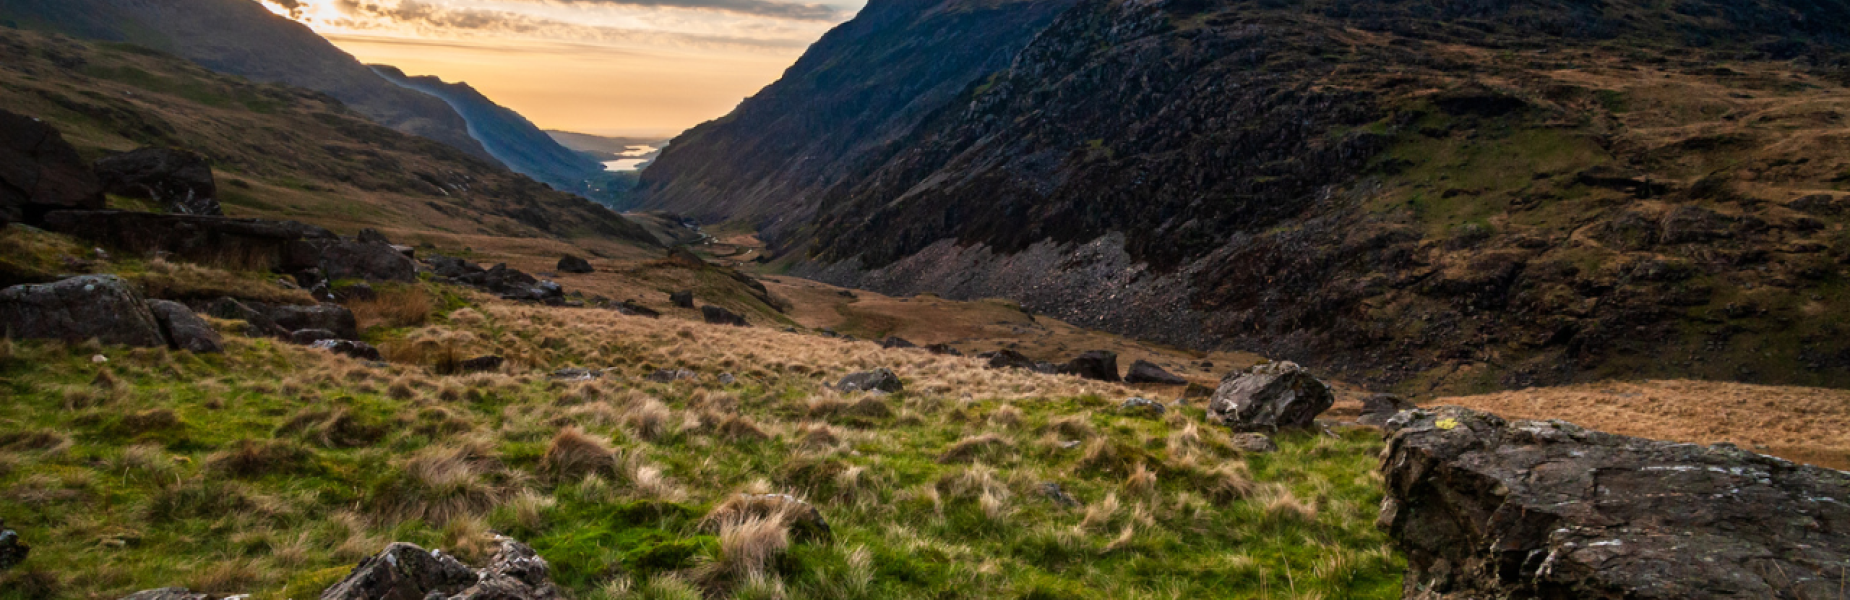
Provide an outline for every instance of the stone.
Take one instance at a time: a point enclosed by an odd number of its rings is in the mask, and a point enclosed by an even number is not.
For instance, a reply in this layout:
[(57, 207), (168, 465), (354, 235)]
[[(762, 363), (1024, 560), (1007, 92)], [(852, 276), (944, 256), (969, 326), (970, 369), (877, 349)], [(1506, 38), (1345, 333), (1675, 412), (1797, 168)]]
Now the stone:
[(168, 212), (177, 214), (219, 216), (224, 214), (216, 195), (216, 184), (210, 165), (204, 157), (194, 152), (175, 148), (148, 147), (109, 156), (94, 162), (94, 170), (106, 193), (157, 202)]
[(998, 369), (1017, 368), (1031, 370), (1036, 370), (1036, 363), (1024, 355), (1014, 350), (1003, 349), (994, 351), (981, 353), (976, 358), (987, 359), (987, 368)]
[(1189, 382), (1185, 379), (1171, 373), (1154, 364), (1144, 360), (1137, 360), (1131, 366), (1124, 379), (1126, 383), (1139, 384), (1184, 385)]
[(198, 592), (193, 592), (189, 589), (184, 587), (168, 587), (139, 591), (124, 597), (119, 600), (220, 600), (221, 596)]
[(337, 304), (329, 303), (322, 303), (314, 305), (272, 305), (263, 309), (265, 314), (279, 326), (288, 331), (293, 332), (305, 329), (320, 329), (332, 332), (337, 338), (347, 340), (358, 340), (359, 334), (356, 319), (350, 310)]
[(640, 316), (650, 318), (658, 318), (662, 315), (659, 311), (646, 307), (631, 301), (626, 300), (615, 305), (614, 309), (623, 314), (633, 316)]
[(358, 282), (339, 288), (333, 295), (344, 302), (375, 300), (378, 296), (377, 291), (372, 286), (365, 282)]
[(31, 547), (21, 542), (18, 533), (4, 527), (4, 522), (0, 520), (0, 571), (5, 571), (23, 563), (27, 559)]
[(889, 393), (897, 393), (903, 390), (903, 384), (899, 377), (890, 369), (883, 367), (872, 370), (850, 374), (841, 379), (836, 386), (837, 390), (845, 392), (862, 391), (879, 391)]
[(333, 233), (325, 229), (292, 221), (275, 221), (196, 215), (166, 214), (104, 210), (61, 210), (45, 214), (43, 229), (103, 243), (113, 248), (138, 254), (153, 255), (165, 252), (178, 259), (207, 264), (235, 263), (239, 269), (258, 271), (273, 270), (289, 274), (320, 267), (321, 255), (320, 245), (336, 239)]
[(382, 357), (379, 351), (373, 346), (364, 342), (349, 340), (323, 340), (312, 343), (309, 347), (325, 350), (357, 359), (369, 361), (381, 361)]
[(223, 351), (223, 341), (218, 332), (186, 306), (180, 303), (164, 300), (150, 300), (146, 302), (150, 311), (155, 317), (172, 348), (186, 350), (198, 354), (219, 353)]
[(415, 261), (401, 253), (390, 244), (377, 242), (353, 241), (335, 239), (322, 241), (315, 244), (319, 254), (318, 266), (331, 280), (353, 279), (376, 281), (412, 282), (416, 280), (417, 265)]
[(331, 330), (310, 328), (290, 332), (287, 339), (292, 343), (300, 345), (310, 345), (327, 340), (338, 340), (343, 338)]
[(458, 369), (463, 373), (485, 372), (498, 370), (504, 364), (505, 360), (503, 357), (494, 355), (487, 355), (469, 359), (462, 361), (458, 364)]
[(38, 225), (46, 212), (65, 209), (101, 209), (106, 205), (102, 189), (91, 168), (55, 128), (39, 119), (0, 109), (0, 226), (12, 221)]
[(710, 324), (738, 326), (742, 327), (749, 326), (748, 321), (742, 316), (720, 307), (709, 305), (703, 305), (701, 310), (704, 321)]
[(424, 261), (435, 275), (451, 279), (483, 273), (487, 270), (476, 263), (463, 259), (437, 255), (432, 255)]
[(1037, 490), (1044, 496), (1055, 503), (1066, 508), (1075, 508), (1083, 505), (1080, 502), (1065, 491), (1059, 483), (1055, 482), (1044, 482), (1037, 486)]
[(1263, 434), (1247, 432), (1234, 434), (1230, 440), (1231, 445), (1237, 450), (1244, 453), (1258, 454), (1275, 452), (1279, 449), (1275, 442), (1268, 436)]
[(1055, 371), (1059, 374), (1072, 375), (1088, 379), (1110, 382), (1116, 382), (1121, 381), (1117, 366), (1117, 357), (1115, 353), (1108, 351), (1088, 351), (1066, 363), (1056, 366)]
[(426, 550), (414, 544), (399, 542), (388, 545), (381, 553), (365, 559), (343, 579), (325, 590), (320, 596), (320, 600), (423, 600), (430, 596), (446, 598), (478, 583), (481, 578), (467, 566), (441, 551)]
[(1140, 397), (1131, 397), (1119, 405), (1118, 411), (1122, 413), (1144, 414), (1154, 416), (1161, 416), (1167, 412), (1167, 407), (1160, 403), (1152, 400)]
[(1414, 403), (1394, 394), (1374, 394), (1364, 399), (1362, 410), (1357, 422), (1362, 425), (1381, 427), (1390, 419), (1401, 411), (1418, 407)]
[(1208, 404), (1208, 417), (1241, 432), (1273, 432), (1290, 429), (1307, 429), (1313, 427), (1315, 417), (1330, 408), (1334, 402), (1334, 395), (1328, 386), (1295, 363), (1282, 361), (1263, 363), (1230, 375), (1223, 380)]
[(476, 583), (454, 595), (449, 596), (444, 600), (560, 600), (566, 597), (550, 580), (550, 565), (529, 546), (511, 538), (496, 534), (499, 550), (490, 559), (487, 567), (478, 573)]
[(1480, 598), (1835, 598), (1848, 584), (1843, 565), (1850, 564), (1850, 503), (1850, 474), (1751, 453), (1726, 444), (1709, 446), (1649, 440), (1593, 431), (1560, 421), (1508, 421), (1491, 414), (1451, 406), (1403, 411), (1388, 421), (1389, 438), (1381, 464), (1386, 493), (1377, 522), (1408, 560), (1404, 597), (1430, 600)]
[(221, 297), (208, 305), (204, 311), (207, 315), (221, 319), (246, 321), (247, 325), (246, 334), (251, 337), (271, 337), (286, 338), (291, 333), (279, 325), (263, 311), (256, 308), (264, 306), (260, 303), (255, 307), (230, 297)]
[(114, 275), (84, 275), (44, 284), (17, 285), (0, 290), (0, 328), (13, 338), (54, 339), (75, 343), (94, 338), (105, 344), (117, 344), (135, 347), (163, 347), (168, 345), (158, 321), (137, 291), (126, 281)]
[(717, 381), (722, 385), (731, 385), (737, 382), (736, 376), (731, 373), (722, 373), (717, 376)]
[(882, 340), (881, 344), (883, 348), (893, 349), (916, 348), (917, 345), (903, 338), (895, 336), (889, 336)]
[(684, 290), (673, 292), (669, 296), (672, 304), (678, 307), (690, 309), (695, 308), (693, 291)]
[(558, 262), (556, 267), (558, 271), (562, 273), (581, 274), (593, 273), (596, 269), (585, 259), (571, 255), (564, 255)]
[(654, 382), (665, 383), (684, 380), (691, 380), (697, 378), (697, 373), (686, 369), (662, 369), (654, 372), (647, 376), (648, 380)]
[(925, 347), (925, 350), (934, 355), (943, 355), (959, 357), (963, 356), (962, 352), (956, 348), (948, 344), (933, 344)]

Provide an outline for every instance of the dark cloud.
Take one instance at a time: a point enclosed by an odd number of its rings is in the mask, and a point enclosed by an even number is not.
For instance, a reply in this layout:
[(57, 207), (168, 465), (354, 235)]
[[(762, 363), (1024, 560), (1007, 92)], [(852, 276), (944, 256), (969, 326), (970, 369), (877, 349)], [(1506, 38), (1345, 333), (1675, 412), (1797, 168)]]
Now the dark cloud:
[(840, 10), (823, 4), (804, 4), (777, 2), (766, 0), (552, 0), (562, 4), (620, 5), (703, 9), (796, 20), (809, 20), (826, 21), (837, 20), (843, 16)]

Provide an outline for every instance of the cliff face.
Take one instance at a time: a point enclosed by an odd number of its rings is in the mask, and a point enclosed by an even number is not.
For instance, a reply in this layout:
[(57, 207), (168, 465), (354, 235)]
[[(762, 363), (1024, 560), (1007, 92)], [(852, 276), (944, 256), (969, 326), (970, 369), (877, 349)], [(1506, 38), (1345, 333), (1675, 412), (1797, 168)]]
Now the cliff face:
[(329, 94), (373, 121), (400, 131), (432, 139), (491, 162), (496, 160), (469, 132), (463, 117), (438, 98), (393, 85), (303, 25), (274, 14), (250, 0), (8, 0), (0, 5), (0, 18), (24, 28), (52, 31), (85, 38), (138, 44), (183, 57), (215, 70), (263, 82), (283, 83)]
[(467, 121), (470, 134), (484, 146), (489, 153), (513, 170), (564, 191), (580, 191), (587, 176), (603, 171), (602, 164), (567, 149), (519, 114), (495, 103), (465, 83), (446, 83), (437, 77), (427, 76), (409, 77), (397, 68), (388, 66), (372, 66), (373, 70), (388, 81), (400, 86), (428, 94), (444, 101)]
[(855, 18), (825, 35), (778, 81), (744, 102), (729, 116), (695, 127), (674, 140), (658, 159), (643, 172), (637, 193), (643, 208), (675, 207), (675, 211), (705, 219), (750, 219), (771, 232), (804, 225), (813, 216), (820, 191), (850, 179), (863, 158), (910, 134), (920, 121), (984, 78), (1007, 67), (1011, 57), (1057, 14), (1071, 5), (1071, 0), (874, 0)]
[[(854, 168), (819, 194), (805, 227), (769, 227), (774, 245), (799, 252), (797, 273), (894, 293), (937, 292), (956, 297), (1006, 296), (1079, 323), (1195, 347), (1232, 346), (1311, 363), (1411, 391), (1517, 386), (1611, 376), (1684, 376), (1835, 385), (1850, 385), (1850, 347), (1833, 333), (1850, 306), (1837, 292), (1850, 244), (1839, 217), (1846, 203), (1843, 58), (1850, 5), (1843, 2), (1566, 2), (1096, 1), (1067, 10), (1013, 58), (1007, 71), (961, 92), (903, 135), (857, 156)], [(739, 152), (689, 139), (679, 152)], [(712, 197), (752, 197), (718, 178)], [(814, 172), (791, 166), (782, 179)]]

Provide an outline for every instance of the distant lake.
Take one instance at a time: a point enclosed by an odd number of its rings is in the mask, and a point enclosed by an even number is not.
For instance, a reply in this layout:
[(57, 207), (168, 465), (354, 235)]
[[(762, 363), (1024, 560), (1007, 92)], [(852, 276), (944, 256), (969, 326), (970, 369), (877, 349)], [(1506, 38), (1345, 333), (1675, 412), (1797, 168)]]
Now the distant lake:
[(605, 170), (618, 172), (638, 170), (653, 160), (653, 155), (658, 152), (660, 148), (644, 145), (632, 145), (627, 147), (625, 151), (619, 154), (621, 158), (617, 160), (607, 161), (603, 163)]

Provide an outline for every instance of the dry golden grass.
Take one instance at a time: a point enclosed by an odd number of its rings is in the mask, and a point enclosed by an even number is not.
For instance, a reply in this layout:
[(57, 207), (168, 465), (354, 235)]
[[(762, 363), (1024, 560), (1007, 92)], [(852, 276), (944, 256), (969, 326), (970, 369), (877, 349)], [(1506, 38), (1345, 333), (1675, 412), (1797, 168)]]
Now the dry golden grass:
[(613, 471), (617, 463), (616, 451), (605, 441), (587, 434), (581, 429), (574, 427), (559, 431), (552, 439), (542, 458), (542, 464), (548, 474), (560, 478), (580, 477), (594, 473)]
[(1815, 388), (1767, 386), (1720, 382), (1668, 380), (1660, 381), (1595, 383), (1552, 388), (1539, 388), (1475, 396), (1439, 398), (1434, 405), (1456, 405), (1487, 411), (1512, 419), (1559, 419), (1594, 429), (1631, 436), (1705, 444), (1725, 442), (1799, 462), (1850, 470), (1850, 391)]

